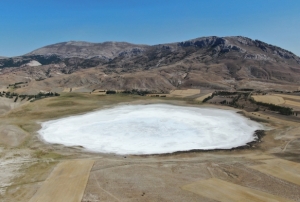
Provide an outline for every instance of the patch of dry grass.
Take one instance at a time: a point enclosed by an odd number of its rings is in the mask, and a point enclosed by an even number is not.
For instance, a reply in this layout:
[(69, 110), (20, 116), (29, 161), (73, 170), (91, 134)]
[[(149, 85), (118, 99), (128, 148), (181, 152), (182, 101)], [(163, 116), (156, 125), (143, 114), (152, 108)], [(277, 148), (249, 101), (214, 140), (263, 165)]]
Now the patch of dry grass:
[(200, 101), (201, 102), (206, 98), (212, 95), (212, 93), (208, 93), (208, 94), (202, 96), (195, 99), (195, 101)]
[(256, 102), (260, 102), (273, 104), (277, 105), (284, 104), (285, 102), (285, 101), (282, 97), (271, 95), (259, 95), (255, 96), (252, 96), (252, 97)]
[[(104, 96), (95, 95), (87, 93), (67, 93), (60, 96), (44, 99), (36, 101), (37, 102), (30, 103), (12, 111), (3, 118), (12, 120), (13, 119), (18, 119), (18, 121), (22, 121), (26, 122), (30, 121), (50, 119), (57, 118), (69, 115), (79, 114), (101, 108), (105, 106), (117, 104), (121, 102), (127, 102), (135, 100), (136, 98), (135, 96), (131, 96), (119, 94), (114, 95)], [(145, 99), (145, 97), (138, 96), (139, 99)], [(24, 125), (23, 123), (18, 125)]]
[(300, 96), (293, 95), (279, 94), (274, 94), (275, 96), (279, 96), (280, 97), (293, 99), (300, 100)]
[(286, 100), (285, 103), (287, 105), (295, 106), (296, 107), (300, 107), (300, 100), (299, 102), (288, 100)]
[(277, 159), (273, 159), (269, 160), (263, 160), (264, 164), (263, 164), (252, 166), (252, 168), (259, 170), (259, 171), (282, 179), (293, 183), (296, 184), (300, 185), (300, 164), (293, 162), (285, 160)]
[(78, 105), (79, 104), (73, 101), (59, 101), (61, 102), (57, 102), (46, 105), (49, 107), (62, 107), (74, 105)]
[(166, 96), (170, 97), (186, 97), (195, 95), (200, 94), (201, 90), (200, 92), (200, 89), (188, 89), (184, 90), (175, 90), (171, 91), (169, 95)]
[(287, 199), (277, 196), (264, 192), (231, 183), (216, 178), (212, 178), (207, 180), (203, 180), (186, 185), (183, 186), (182, 189), (201, 195), (205, 197), (213, 199), (219, 201), (227, 202), (236, 201), (251, 201), (256, 202), (267, 201), (272, 202), (279, 201), (283, 202), (292, 201)]
[(57, 165), (50, 175), (47, 179), (31, 199), (30, 202), (44, 201), (45, 202), (50, 201), (48, 202), (55, 201), (81, 201), (88, 179), (91, 169), (95, 161), (83, 159), (81, 160), (66, 161)]

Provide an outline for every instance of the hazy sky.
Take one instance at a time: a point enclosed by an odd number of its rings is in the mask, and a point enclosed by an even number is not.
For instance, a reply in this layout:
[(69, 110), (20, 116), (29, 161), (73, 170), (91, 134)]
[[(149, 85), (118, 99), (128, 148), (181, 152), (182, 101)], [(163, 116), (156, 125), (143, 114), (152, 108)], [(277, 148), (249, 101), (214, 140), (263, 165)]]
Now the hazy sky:
[(233, 36), (240, 35), (270, 43), (291, 51), (300, 56), (300, 0), (294, 0), (104, 0), (0, 0), (0, 56), (12, 56), (21, 55), (46, 45), (64, 41), (76, 40), (93, 42), (114, 41), (124, 41), (142, 44), (155, 44), (182, 41), (203, 36)]

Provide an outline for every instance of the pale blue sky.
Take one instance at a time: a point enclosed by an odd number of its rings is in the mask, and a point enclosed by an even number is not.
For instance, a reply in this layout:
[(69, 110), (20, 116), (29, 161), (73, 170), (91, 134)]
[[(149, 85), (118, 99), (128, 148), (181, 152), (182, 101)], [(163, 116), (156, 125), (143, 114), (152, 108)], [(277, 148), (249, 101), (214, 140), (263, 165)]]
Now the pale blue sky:
[(46, 45), (65, 41), (76, 40), (93, 42), (116, 41), (124, 41), (142, 44), (155, 44), (182, 41), (203, 36), (235, 36), (239, 35), (261, 40), (271, 44), (276, 45), (300, 55), (300, 1), (294, 0), (168, 0), (73, 0), (0, 0), (0, 56), (12, 56), (21, 55)]

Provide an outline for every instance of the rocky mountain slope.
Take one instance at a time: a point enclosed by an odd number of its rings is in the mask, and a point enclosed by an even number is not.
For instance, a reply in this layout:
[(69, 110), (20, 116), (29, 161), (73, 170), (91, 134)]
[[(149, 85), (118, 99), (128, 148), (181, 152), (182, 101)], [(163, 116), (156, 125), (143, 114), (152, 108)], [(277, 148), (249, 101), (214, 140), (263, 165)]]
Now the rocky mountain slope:
[[(113, 89), (146, 89), (160, 91), (166, 91), (176, 88), (202, 88), (225, 89), (252, 88), (277, 89), (288, 89), (297, 90), (300, 85), (300, 58), (287, 50), (259, 41), (240, 36), (230, 37), (217, 37), (213, 36), (199, 38), (182, 42), (149, 46), (145, 45), (138, 45), (122, 42), (89, 43), (85, 42), (67, 42), (46, 46), (19, 57), (0, 59), (0, 68), (2, 68), (0, 78), (0, 85), (5, 86), (14, 81), (29, 82), (28, 86), (24, 86), (17, 91), (48, 90), (67, 87), (72, 88), (85, 88), (92, 89), (96, 88)], [(41, 64), (41, 66), (29, 65), (30, 64)]]
[(24, 56), (31, 56), (40, 55), (47, 56), (56, 55), (62, 58), (70, 58), (74, 57), (83, 58), (89, 58), (87, 59), (94, 58), (111, 59), (116, 57), (124, 52), (129, 52), (136, 53), (141, 52), (148, 46), (144, 45), (137, 45), (124, 42), (112, 42), (96, 43), (92, 43), (77, 41), (71, 41), (69, 42), (57, 43), (57, 44), (46, 46), (31, 52)]

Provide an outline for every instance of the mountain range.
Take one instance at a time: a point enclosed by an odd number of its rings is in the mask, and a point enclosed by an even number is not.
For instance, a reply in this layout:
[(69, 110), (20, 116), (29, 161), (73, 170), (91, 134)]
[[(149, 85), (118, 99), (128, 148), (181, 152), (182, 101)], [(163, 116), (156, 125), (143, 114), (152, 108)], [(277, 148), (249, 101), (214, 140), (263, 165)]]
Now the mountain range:
[(160, 92), (164, 92), (174, 89), (193, 88), (227, 90), (247, 88), (266, 90), (270, 89), (285, 90), (298, 90), (300, 83), (300, 58), (291, 52), (267, 43), (241, 36), (225, 37), (210, 36), (198, 38), (181, 42), (153, 45), (140, 45), (123, 42), (115, 42), (93, 43), (77, 41), (64, 42), (46, 46), (21, 56), (9, 58), (0, 58), (0, 88), (5, 88), (10, 84), (21, 82), (28, 83), (15, 91), (22, 93), (27, 92), (32, 93), (42, 91), (60, 91), (64, 88), (99, 89), (114, 89), (118, 90), (133, 89), (144, 89)]

